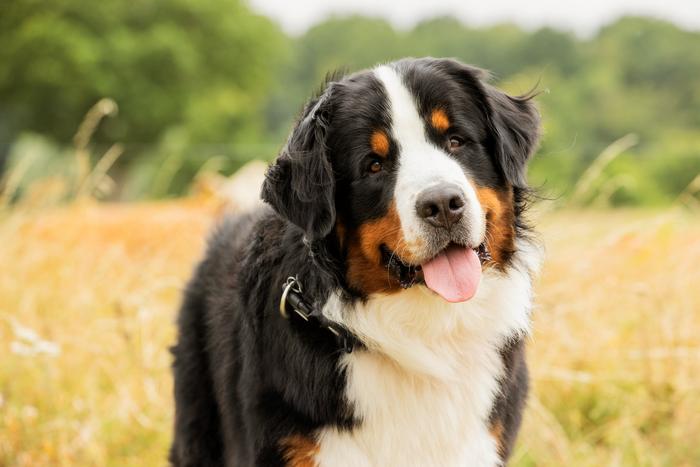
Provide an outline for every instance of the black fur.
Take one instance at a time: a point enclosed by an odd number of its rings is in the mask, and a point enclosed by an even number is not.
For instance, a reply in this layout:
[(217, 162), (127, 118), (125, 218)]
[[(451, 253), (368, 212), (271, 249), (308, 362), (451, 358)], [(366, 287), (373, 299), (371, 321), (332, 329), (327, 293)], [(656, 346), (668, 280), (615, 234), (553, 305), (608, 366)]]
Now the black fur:
[(224, 460), (235, 465), (284, 465), (279, 441), (287, 435), (308, 433), (324, 424), (350, 428), (354, 423), (351, 410), (343, 401), (344, 376), (337, 363), (340, 352), (328, 331), (311, 327), (297, 320), (285, 321), (277, 310), (284, 280), (291, 275), (298, 274), (305, 279), (305, 294), (323, 303), (330, 288), (323, 280), (326, 276), (318, 273), (302, 240), (303, 232), (267, 209), (254, 215), (230, 219), (223, 223), (212, 236), (206, 258), (198, 268), (187, 290), (180, 314), (178, 344), (173, 348), (174, 360), (176, 412), (175, 437), (169, 459), (176, 466), (224, 465)]
[(536, 146), (539, 136), (540, 118), (531, 101), (531, 96), (512, 97), (488, 85), (484, 85), (491, 110), (490, 124), (496, 137), (495, 152), (508, 181), (516, 188), (527, 188), (526, 171), (526, 164)]
[(492, 425), (501, 435), (499, 448), (501, 457), (506, 460), (510, 457), (522, 419), (522, 412), (525, 404), (529, 386), (528, 370), (526, 366), (524, 340), (521, 336), (513, 339), (500, 351), (505, 367), (505, 375), (501, 380), (499, 393), (492, 410), (490, 420)]
[(328, 130), (328, 109), (333, 90), (331, 85), (319, 98), (309, 103), (291, 135), (285, 147), (273, 166), (269, 170), (262, 191), (262, 198), (283, 216), (304, 230), (310, 241), (326, 237), (333, 227), (336, 215), (334, 199), (335, 189), (335, 181), (326, 143), (326, 137)]
[[(332, 291), (340, 291), (346, 300), (365, 298), (362, 291), (350, 290), (345, 283), (345, 253), (335, 231), (338, 220), (350, 228), (384, 215), (391, 200), (397, 143), (392, 140), (385, 173), (375, 177), (364, 176), (367, 164), (375, 157), (366, 143), (373, 128), (387, 128), (390, 124), (382, 87), (371, 73), (363, 72), (333, 81), (306, 106), (283, 150), (268, 172), (261, 195), (270, 205), (250, 214), (226, 219), (212, 235), (207, 252), (187, 288), (178, 319), (178, 342), (172, 349), (174, 357), (175, 429), (169, 460), (175, 466), (255, 465), (264, 466), (286, 465), (281, 440), (292, 435), (309, 435), (323, 426), (350, 430), (360, 422), (343, 396), (346, 383), (344, 371), (337, 365), (341, 352), (329, 332), (296, 319), (284, 320), (277, 311), (283, 284), (288, 276), (303, 277), (304, 295), (321, 308)], [(537, 141), (538, 116), (527, 99), (511, 98), (483, 83), (484, 73), (451, 60), (409, 59), (395, 65), (405, 69), (406, 84), (418, 98), (422, 113), (437, 103), (462, 109), (455, 126), (475, 144), (456, 155), (485, 186), (503, 186), (508, 183), (516, 187), (516, 223), (521, 235), (526, 228), (521, 219), (525, 196), (525, 164)], [(504, 427), (504, 458), (509, 454), (518, 428), (527, 387), (527, 373), (521, 339), (501, 350), (507, 371), (491, 419)], [(442, 136), (430, 134), (436, 142)]]

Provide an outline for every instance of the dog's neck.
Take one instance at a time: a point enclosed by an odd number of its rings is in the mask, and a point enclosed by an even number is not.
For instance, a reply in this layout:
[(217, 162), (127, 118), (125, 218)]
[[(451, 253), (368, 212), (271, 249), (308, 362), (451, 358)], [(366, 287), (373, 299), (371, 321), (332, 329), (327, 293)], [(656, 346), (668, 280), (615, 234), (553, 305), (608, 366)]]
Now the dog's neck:
[(417, 374), (431, 375), (443, 379), (455, 378), (456, 361), (465, 347), (473, 349), (477, 346), (501, 347), (510, 339), (528, 335), (530, 327), (531, 291), (532, 274), (537, 270), (539, 252), (532, 244), (523, 241), (512, 265), (502, 271), (486, 269), (476, 296), (467, 302), (453, 304), (448, 303), (422, 285), (415, 285), (408, 289), (392, 294), (377, 294), (362, 302), (345, 302), (339, 294), (331, 294), (322, 311), (328, 318), (345, 326), (363, 342), (369, 350), (381, 353), (406, 369)]

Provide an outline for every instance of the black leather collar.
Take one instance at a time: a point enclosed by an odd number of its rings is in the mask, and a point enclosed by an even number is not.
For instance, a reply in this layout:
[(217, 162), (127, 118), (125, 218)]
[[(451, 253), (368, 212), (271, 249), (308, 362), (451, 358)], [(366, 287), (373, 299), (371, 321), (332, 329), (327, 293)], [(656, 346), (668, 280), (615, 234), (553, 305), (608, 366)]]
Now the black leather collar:
[(293, 312), (307, 322), (312, 323), (332, 333), (340, 349), (347, 353), (351, 353), (358, 342), (357, 338), (347, 329), (343, 326), (330, 320), (324, 316), (320, 310), (310, 305), (304, 298), (301, 284), (297, 278), (290, 276), (283, 285), (283, 292), (281, 297), (279, 309), (282, 317), (286, 319), (290, 318), (289, 310)]

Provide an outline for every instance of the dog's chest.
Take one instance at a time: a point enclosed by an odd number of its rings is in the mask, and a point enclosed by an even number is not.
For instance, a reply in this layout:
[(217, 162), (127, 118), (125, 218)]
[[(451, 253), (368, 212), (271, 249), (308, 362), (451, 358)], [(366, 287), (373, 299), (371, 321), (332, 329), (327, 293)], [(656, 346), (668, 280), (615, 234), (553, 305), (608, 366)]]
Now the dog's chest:
[(315, 460), (321, 466), (493, 466), (501, 464), (496, 441), (490, 433), (489, 418), (505, 369), (500, 351), (511, 336), (526, 335), (529, 328), (530, 282), (527, 272), (514, 270), (507, 274), (484, 274), (476, 297), (467, 302), (449, 305), (422, 287), (413, 287), (399, 294), (377, 297), (346, 311), (336, 298), (330, 298), (324, 309), (326, 316), (341, 323), (363, 339), (369, 350), (360, 350), (345, 356), (342, 362), (347, 378), (346, 397), (360, 423), (352, 430), (341, 431), (335, 428), (326, 428), (315, 434), (319, 447)]
[(496, 443), (489, 431), (488, 419), (498, 387), (498, 379), (502, 371), (502, 363), (497, 349), (473, 343), (460, 349), (459, 367), (454, 368), (454, 378), (444, 379), (408, 373), (390, 360), (375, 353), (357, 352), (347, 357), (346, 364), (348, 382), (347, 395), (361, 421), (360, 425), (352, 431), (324, 430), (318, 434), (319, 452), (316, 459), (319, 466), (491, 466), (499, 464)]

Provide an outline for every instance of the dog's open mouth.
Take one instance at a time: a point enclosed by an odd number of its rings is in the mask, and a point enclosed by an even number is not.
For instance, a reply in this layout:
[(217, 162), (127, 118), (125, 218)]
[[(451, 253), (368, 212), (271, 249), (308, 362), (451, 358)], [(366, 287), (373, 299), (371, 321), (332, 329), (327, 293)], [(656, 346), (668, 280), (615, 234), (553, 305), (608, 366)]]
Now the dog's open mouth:
[(415, 264), (407, 263), (385, 245), (381, 245), (382, 259), (390, 274), (397, 278), (402, 288), (408, 288), (417, 283), (422, 283), (448, 301), (453, 302), (460, 302), (468, 300), (474, 295), (479, 284), (482, 266), (492, 259), (485, 242), (475, 248), (451, 243), (431, 259), (421, 264)]

